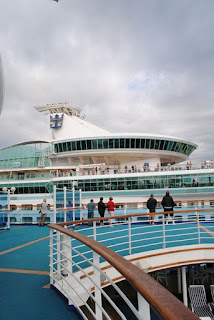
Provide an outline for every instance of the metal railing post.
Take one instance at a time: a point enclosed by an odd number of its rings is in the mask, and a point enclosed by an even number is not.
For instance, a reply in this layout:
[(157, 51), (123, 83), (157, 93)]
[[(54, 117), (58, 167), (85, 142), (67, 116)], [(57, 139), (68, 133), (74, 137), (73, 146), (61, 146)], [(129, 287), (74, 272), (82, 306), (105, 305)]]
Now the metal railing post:
[[(10, 210), (10, 190), (8, 190), (8, 194), (7, 205), (7, 209)], [(8, 211), (7, 218), (7, 228), (10, 229), (10, 211)]]
[(187, 290), (186, 272), (186, 268), (185, 266), (181, 268), (182, 272), (182, 284), (183, 298), (183, 302), (185, 306), (188, 306)]
[(163, 226), (163, 248), (166, 248), (166, 241), (165, 226), (165, 215), (163, 214), (162, 218), (163, 224), (162, 222)]
[(138, 309), (139, 315), (138, 319), (141, 320), (151, 320), (150, 311), (150, 306), (149, 304), (139, 292), (137, 292)]
[(53, 282), (53, 229), (50, 228), (50, 283), (52, 286)]
[(129, 242), (129, 254), (131, 255), (132, 254), (132, 250), (131, 237), (132, 236), (131, 233), (131, 217), (129, 217), (128, 220), (128, 228)]
[(53, 222), (56, 223), (56, 185), (54, 185), (53, 188), (53, 201), (54, 199), (53, 203), (54, 201), (53, 206)]
[[(199, 217), (199, 213), (200, 212), (196, 211), (197, 223), (197, 227), (198, 239), (198, 243), (199, 245), (201, 241), (200, 240), (200, 224)], [(197, 207), (194, 209), (197, 210)]]
[(96, 232), (96, 221), (93, 221), (93, 237), (95, 241), (96, 239), (96, 235), (97, 237)]
[(60, 267), (61, 254), (60, 250), (61, 248), (61, 244), (60, 240), (61, 236), (60, 238), (60, 233), (61, 232), (57, 231), (57, 270), (58, 274), (60, 274), (61, 266)]
[[(66, 205), (66, 199), (67, 201), (66, 197), (66, 193), (67, 195), (66, 190), (67, 189), (65, 185), (63, 189), (64, 191), (64, 222), (67, 222), (67, 218)], [(67, 228), (67, 225), (63, 226), (66, 228)]]
[(128, 214), (127, 213), (127, 204), (124, 204), (124, 215)]
[(101, 288), (101, 283), (100, 274), (99, 270), (96, 269), (99, 268), (100, 261), (100, 257), (94, 250), (93, 252), (93, 262), (94, 268), (93, 266), (94, 278), (94, 282), (96, 283), (95, 290), (95, 309), (96, 319), (102, 319), (102, 309), (101, 311), (102, 305), (102, 296), (100, 288)]

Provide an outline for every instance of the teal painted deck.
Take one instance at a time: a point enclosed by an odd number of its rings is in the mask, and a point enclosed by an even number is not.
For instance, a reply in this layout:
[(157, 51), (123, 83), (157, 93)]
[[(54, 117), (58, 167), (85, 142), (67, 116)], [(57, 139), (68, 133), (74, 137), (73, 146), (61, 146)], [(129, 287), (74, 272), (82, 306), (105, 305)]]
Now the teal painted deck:
[[(37, 226), (15, 226), (8, 230), (0, 231), (0, 284), (1, 288), (0, 307), (0, 318), (3, 320), (25, 320), (29, 319), (34, 320), (41, 320), (45, 319), (50, 320), (65, 320), (70, 319), (74, 320), (79, 319), (76, 314), (68, 310), (67, 301), (60, 296), (56, 291), (43, 287), (49, 283), (49, 276), (40, 274), (31, 274), (35, 271), (49, 271), (49, 238), (49, 228), (45, 227), (41, 228)], [(105, 227), (101, 227), (97, 229), (97, 241), (103, 241), (104, 245), (116, 244), (115, 250), (123, 250), (120, 255), (128, 255), (127, 244), (121, 241), (128, 242), (128, 230), (126, 225), (118, 225), (113, 228)], [(156, 235), (162, 240), (162, 225), (151, 226), (143, 224), (137, 224), (138, 230), (143, 235), (141, 239), (142, 244), (147, 245), (144, 249), (132, 249), (134, 253), (162, 248), (162, 244), (156, 245), (153, 240), (148, 240), (155, 231), (157, 231)], [(190, 231), (183, 232), (181, 237), (181, 224), (177, 223), (176, 225), (170, 225), (166, 226), (167, 233), (170, 241), (170, 235), (174, 235), (179, 240), (182, 236), (184, 240), (180, 245), (193, 244), (198, 242), (194, 239), (191, 240), (194, 236), (188, 235)], [(201, 229), (201, 235), (206, 235), (206, 239), (201, 239), (201, 243), (214, 243), (214, 237)], [(80, 232), (88, 236), (92, 235), (92, 229), (85, 225)], [(214, 223), (202, 223), (210, 231), (214, 232)], [(30, 274), (17, 273), (13, 269), (29, 270)], [(139, 235), (134, 236), (135, 231), (132, 225), (133, 237), (138, 240)], [(18, 247), (40, 239), (40, 241), (18, 248)], [(186, 236), (190, 237), (188, 243), (184, 242)], [(75, 230), (79, 232), (81, 227), (76, 227)], [(109, 231), (109, 234), (103, 235), (104, 231)], [(113, 240), (108, 240), (110, 233)], [(1, 268), (11, 269), (6, 272)], [(8, 252), (12, 247), (16, 250)], [(76, 262), (80, 262), (80, 258), (76, 258)], [(127, 238), (121, 238), (125, 234)], [(73, 241), (77, 245), (78, 241)], [(167, 247), (172, 246), (168, 243)], [(82, 247), (83, 252), (86, 249)], [(88, 258), (92, 255), (89, 253)], [(115, 240), (116, 237), (120, 239)]]

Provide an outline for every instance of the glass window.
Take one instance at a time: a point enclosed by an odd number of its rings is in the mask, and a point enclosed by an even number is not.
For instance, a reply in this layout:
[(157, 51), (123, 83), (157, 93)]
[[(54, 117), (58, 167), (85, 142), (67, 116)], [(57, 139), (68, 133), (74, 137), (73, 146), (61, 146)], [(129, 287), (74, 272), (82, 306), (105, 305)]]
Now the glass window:
[(150, 149), (154, 149), (154, 142), (156, 142), (152, 139), (151, 138)]
[(60, 152), (64, 151), (62, 149), (62, 143), (59, 143), (58, 148), (59, 148), (59, 152)]
[(77, 151), (81, 150), (81, 145), (80, 141), (76, 141), (77, 150), (79, 150)]
[(77, 150), (76, 145), (76, 141), (72, 141), (72, 149), (73, 151)]
[(135, 148), (135, 139), (131, 139), (131, 148)]
[(150, 139), (146, 139), (146, 144), (145, 148), (148, 149), (150, 148)]
[(168, 147), (169, 141), (164, 141), (163, 151), (164, 150), (168, 150)]
[(113, 144), (114, 140), (113, 139), (109, 139), (109, 149), (115, 148), (114, 147), (114, 142)]
[(130, 139), (126, 138), (125, 141), (125, 148), (130, 148)]
[(136, 148), (140, 148), (140, 139), (136, 139)]
[(83, 140), (81, 142), (81, 148), (82, 150), (86, 150), (86, 142), (87, 141)]
[(103, 149), (103, 140), (102, 139), (98, 139), (98, 149)]
[(155, 140), (154, 146), (155, 147), (153, 148), (158, 150), (159, 148), (160, 140)]
[(103, 147), (104, 149), (108, 149), (108, 139), (103, 139)]
[(97, 144), (97, 140), (92, 140), (92, 149), (97, 149), (98, 148)]
[(173, 142), (172, 149), (170, 150), (174, 152), (176, 148), (177, 144), (177, 142)]
[(58, 153), (58, 144), (54, 144), (54, 149), (55, 153)]
[(119, 141), (120, 143), (119, 139), (115, 139), (114, 142), (114, 146), (115, 148), (119, 148)]
[(67, 152), (67, 146), (65, 141), (63, 144), (63, 152)]
[(120, 148), (125, 148), (125, 139), (120, 139)]
[(164, 145), (165, 141), (164, 140), (160, 140), (160, 145), (159, 149), (162, 150), (164, 150)]
[(145, 139), (141, 139), (141, 148), (144, 149), (145, 147)]
[(71, 151), (71, 142), (69, 142), (71, 141), (67, 142), (67, 150), (70, 151)]
[(87, 140), (86, 142), (87, 148), (88, 150), (92, 149), (92, 144), (91, 140)]

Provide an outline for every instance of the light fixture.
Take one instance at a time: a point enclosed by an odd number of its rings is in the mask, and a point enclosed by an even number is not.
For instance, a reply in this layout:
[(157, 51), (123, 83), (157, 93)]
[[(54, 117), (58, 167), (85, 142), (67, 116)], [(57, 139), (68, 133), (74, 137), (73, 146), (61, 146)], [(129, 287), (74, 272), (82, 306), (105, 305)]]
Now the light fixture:
[(14, 186), (12, 187), (11, 187), (10, 191), (13, 193), (15, 193), (16, 189)]
[(7, 187), (3, 187), (2, 189), (3, 193), (7, 193)]

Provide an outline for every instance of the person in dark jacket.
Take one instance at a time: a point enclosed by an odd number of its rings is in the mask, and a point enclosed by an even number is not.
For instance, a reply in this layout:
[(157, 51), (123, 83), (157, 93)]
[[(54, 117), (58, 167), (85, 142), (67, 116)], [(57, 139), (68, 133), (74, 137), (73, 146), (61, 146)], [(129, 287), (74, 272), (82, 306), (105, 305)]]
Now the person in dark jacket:
[[(161, 204), (164, 209), (164, 212), (171, 212), (170, 214), (172, 221), (173, 224), (175, 224), (174, 220), (174, 216), (172, 212), (174, 207), (175, 205), (176, 207), (176, 204), (171, 196), (170, 196), (168, 191), (167, 191), (165, 196), (163, 198)], [(164, 214), (166, 222), (167, 225), (168, 223), (168, 214)]]
[[(93, 199), (92, 198), (88, 204), (87, 203), (88, 215), (88, 219), (94, 218), (94, 214), (95, 206)], [(91, 226), (92, 224), (92, 222), (89, 222), (88, 225)]]
[[(98, 211), (100, 215), (100, 217), (104, 217), (106, 206), (103, 202), (103, 197), (101, 197), (99, 202), (98, 203)], [(100, 226), (104, 226), (104, 224), (103, 220), (100, 220)]]
[[(155, 199), (153, 194), (151, 194), (150, 197), (147, 202), (147, 208), (148, 208), (150, 213), (154, 213), (157, 205), (157, 200)], [(150, 214), (152, 215), (149, 216), (150, 222), (150, 224), (154, 224), (154, 221), (155, 215)]]

